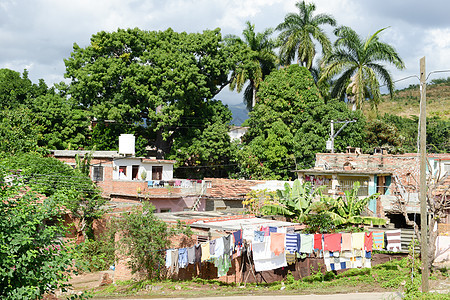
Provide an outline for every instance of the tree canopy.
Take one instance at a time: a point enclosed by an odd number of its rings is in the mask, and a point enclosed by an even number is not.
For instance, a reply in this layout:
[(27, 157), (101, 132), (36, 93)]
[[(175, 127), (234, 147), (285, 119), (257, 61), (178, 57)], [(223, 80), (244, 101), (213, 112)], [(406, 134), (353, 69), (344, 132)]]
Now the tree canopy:
[(119, 29), (115, 32), (108, 33), (103, 31), (93, 35), (89, 46), (82, 48), (75, 44), (70, 58), (66, 59), (66, 77), (71, 79), (70, 94), (85, 107), (90, 109), (99, 120), (113, 120), (121, 124), (133, 124), (145, 120), (147, 129), (157, 133), (154, 143), (163, 153), (169, 153), (173, 139), (177, 137), (180, 128), (192, 126), (192, 123), (209, 120), (212, 116), (199, 114), (201, 107), (205, 105), (230, 82), (230, 75), (248, 49), (238, 44), (231, 45), (223, 42), (219, 29), (207, 30), (202, 33), (178, 33), (170, 29), (163, 31), (147, 31), (137, 29)]
[(339, 75), (333, 85), (332, 92), (332, 96), (342, 98), (346, 95), (355, 104), (358, 109), (362, 108), (363, 101), (369, 99), (372, 106), (376, 108), (380, 100), (380, 87), (379, 78), (387, 87), (392, 98), (394, 88), (394, 84), (390, 74), (382, 62), (390, 63), (399, 69), (404, 69), (404, 64), (398, 53), (391, 45), (381, 42), (378, 35), (387, 28), (379, 30), (364, 40), (352, 29), (345, 26), (337, 27), (334, 32), (337, 38), (334, 44), (334, 49), (329, 55), (325, 57), (324, 64), (325, 66), (321, 80), (322, 81), (326, 80), (336, 75)]
[(332, 26), (336, 26), (336, 21), (331, 15), (325, 14), (312, 15), (316, 8), (315, 4), (311, 3), (306, 4), (304, 0), (295, 4), (298, 9), (298, 13), (290, 13), (286, 15), (284, 21), (277, 26), (276, 30), (281, 31), (279, 36), (280, 44), (280, 56), (282, 64), (290, 64), (297, 56), (297, 63), (310, 69), (316, 52), (316, 47), (314, 43), (313, 38), (319, 42), (322, 48), (324, 54), (331, 51), (331, 42), (323, 30), (320, 26), (327, 24)]
[(276, 46), (275, 42), (270, 37), (274, 30), (270, 28), (266, 29), (263, 32), (255, 33), (255, 25), (247, 21), (246, 23), (246, 27), (243, 31), (243, 40), (237, 36), (231, 35), (226, 37), (227, 41), (231, 43), (237, 43), (246, 44), (251, 51), (249, 56), (251, 57), (246, 60), (244, 65), (238, 68), (236, 72), (232, 75), (232, 80), (230, 84), (231, 91), (235, 89), (240, 93), (246, 82), (250, 81), (244, 91), (244, 101), (249, 111), (256, 105), (256, 95), (259, 85), (270, 72), (275, 69), (276, 57), (274, 50)]
[(319, 92), (310, 73), (306, 68), (294, 65), (272, 72), (261, 85), (258, 96), (261, 100), (250, 114), (248, 124), (250, 128), (245, 138), (246, 145), (243, 150), (243, 156), (240, 160), (242, 176), (252, 175), (257, 178), (285, 179), (293, 177), (292, 169), (308, 167), (314, 163), (316, 153), (325, 150), (326, 141), (329, 137), (330, 120), (358, 119), (358, 121), (346, 127), (342, 132), (336, 142), (337, 149), (343, 149), (349, 145), (359, 145), (364, 143), (364, 133), (363, 129), (365, 121), (361, 113), (349, 111), (344, 103), (332, 101), (326, 104), (320, 96)]

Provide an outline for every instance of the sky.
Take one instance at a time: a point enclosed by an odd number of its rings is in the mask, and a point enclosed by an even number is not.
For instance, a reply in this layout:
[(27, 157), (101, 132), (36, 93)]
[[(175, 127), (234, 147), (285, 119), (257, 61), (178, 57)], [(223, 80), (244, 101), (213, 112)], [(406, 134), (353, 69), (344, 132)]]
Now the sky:
[[(0, 68), (8, 68), (22, 73), (25, 68), (29, 71), (29, 78), (36, 83), (42, 77), (49, 86), (64, 80), (64, 59), (69, 57), (75, 43), (82, 47), (87, 46), (92, 35), (100, 31), (112, 32), (120, 28), (132, 28), (137, 27), (144, 30), (164, 30), (170, 27), (175, 31), (198, 32), (208, 29), (221, 28), (222, 34), (234, 34), (240, 36), (247, 20), (254, 24), (257, 33), (269, 27), (274, 28), (283, 21), (287, 13), (298, 11), (293, 0), (137, 0), (0, 0)], [(393, 46), (405, 62), (406, 69), (400, 71), (388, 66), (395, 81), (413, 75), (419, 76), (419, 58), (426, 56), (426, 72), (450, 70), (450, 1), (444, 0), (317, 0), (312, 1), (316, 6), (316, 14), (325, 13), (334, 16), (339, 25), (351, 26), (361, 37), (367, 37), (382, 28), (389, 27), (380, 34), (381, 40)], [(217, 97), (227, 104), (242, 104), (242, 95), (226, 90)], [(396, 82), (396, 87), (401, 88), (420, 83), (417, 77)], [(432, 73), (428, 79), (450, 77), (450, 72)], [(323, 27), (333, 42), (332, 27), (327, 25)]]

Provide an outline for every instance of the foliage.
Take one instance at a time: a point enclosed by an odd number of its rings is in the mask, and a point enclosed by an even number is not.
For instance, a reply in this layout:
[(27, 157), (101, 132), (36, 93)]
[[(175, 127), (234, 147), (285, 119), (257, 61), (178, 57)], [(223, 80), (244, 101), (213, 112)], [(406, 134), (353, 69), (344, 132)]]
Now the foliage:
[(0, 110), (0, 157), (8, 155), (36, 151), (42, 151), (39, 146), (40, 141), (42, 138), (43, 127), (39, 125), (31, 111), (27, 108), (23, 107), (15, 107), (17, 108)]
[(47, 91), (47, 87), (43, 81), (44, 80), (40, 80), (39, 85), (34, 85), (28, 78), (28, 72), (25, 70), (21, 76), (18, 72), (8, 69), (0, 69), (0, 109), (13, 109), (19, 107), (23, 105), (28, 105), (30, 99), (46, 92)]
[(404, 69), (404, 64), (400, 57), (393, 47), (380, 41), (378, 36), (385, 28), (378, 31), (364, 40), (352, 29), (345, 26), (337, 27), (334, 32), (337, 38), (334, 44), (334, 50), (325, 58), (324, 62), (325, 66), (321, 81), (331, 78), (338, 75), (336, 80), (332, 89), (332, 96), (342, 98), (346, 96), (353, 101), (357, 108), (361, 108), (364, 101), (368, 98), (375, 109), (380, 100), (380, 86), (378, 78), (386, 85), (392, 98), (394, 86), (390, 73), (381, 62), (386, 62), (391, 64), (400, 69)]
[(259, 215), (261, 214), (261, 210), (263, 206), (272, 203), (278, 202), (279, 200), (276, 192), (269, 191), (265, 190), (253, 190), (245, 196), (245, 200), (242, 203), (247, 212), (252, 214)]
[(302, 1), (295, 4), (299, 11), (298, 13), (290, 13), (285, 16), (284, 22), (278, 25), (276, 29), (281, 32), (279, 38), (281, 44), (280, 51), (280, 57), (283, 64), (288, 65), (297, 55), (297, 63), (310, 69), (316, 52), (314, 43), (312, 38), (316, 39), (321, 45), (323, 53), (328, 53), (331, 49), (331, 43), (325, 33), (319, 26), (327, 24), (332, 26), (336, 26), (336, 21), (332, 16), (325, 14), (312, 15), (316, 8), (314, 3), (306, 3)]
[(226, 177), (234, 168), (234, 154), (237, 150), (235, 144), (231, 143), (229, 133), (229, 126), (228, 125), (232, 118), (231, 113), (227, 106), (223, 105), (221, 101), (214, 100), (206, 101), (204, 106), (201, 107), (194, 113), (205, 116), (210, 116), (210, 119), (199, 119), (191, 122), (193, 127), (179, 128), (179, 137), (173, 141), (173, 149), (166, 158), (177, 160), (175, 173), (175, 177), (182, 178)]
[(324, 213), (319, 213), (317, 214), (310, 214), (306, 219), (304, 223), (308, 225), (307, 226), (304, 231), (307, 233), (313, 234), (318, 233), (332, 233), (336, 230), (336, 226), (332, 219), (330, 218), (328, 214)]
[(179, 129), (194, 128), (196, 124), (212, 119), (210, 115), (197, 114), (218, 93), (230, 82), (229, 75), (240, 61), (245, 57), (246, 48), (238, 44), (231, 45), (223, 42), (219, 29), (197, 33), (178, 33), (170, 29), (163, 31), (146, 31), (135, 28), (133, 29), (119, 29), (114, 32), (99, 32), (92, 36), (90, 45), (82, 48), (75, 44), (70, 58), (65, 60), (66, 70), (65, 76), (71, 79), (69, 94), (86, 108), (90, 109), (99, 120), (113, 120), (121, 124), (132, 124), (146, 121), (147, 131), (156, 133), (155, 145), (166, 154), (170, 151), (172, 141), (182, 136)]
[(124, 213), (121, 218), (117, 221), (117, 230), (121, 233), (120, 246), (121, 251), (130, 258), (129, 264), (133, 273), (140, 272), (145, 272), (148, 278), (162, 278), (165, 259), (165, 249), (169, 249), (171, 243), (170, 238), (176, 234), (182, 234), (191, 235), (190, 228), (183, 229), (180, 222), (176, 228), (169, 227), (166, 223), (156, 218), (153, 213), (154, 207), (150, 202), (144, 202), (142, 207), (135, 207), (131, 213)]
[(318, 211), (316, 205), (314, 208), (317, 212), (327, 215), (334, 223), (337, 226), (349, 224), (383, 225), (387, 222), (384, 219), (375, 217), (363, 216), (362, 215), (367, 206), (370, 201), (377, 198), (380, 194), (374, 194), (364, 198), (358, 197), (358, 191), (360, 186), (360, 182), (355, 182), (353, 188), (349, 191), (344, 191), (345, 197), (340, 196), (335, 199), (325, 196), (321, 196), (321, 202), (326, 204)]
[(60, 94), (52, 92), (48, 93), (32, 99), (29, 106), (37, 123), (43, 128), (42, 133), (42, 137), (39, 142), (39, 145), (48, 149), (79, 149), (84, 147), (91, 142), (89, 139), (90, 114), (87, 110), (77, 105), (73, 98), (68, 98)]
[(25, 192), (19, 181), (14, 180), (8, 183), (6, 179), (14, 179), (13, 175), (2, 172), (2, 178), (0, 192), (0, 295), (1, 299), (35, 299), (40, 298), (46, 293), (51, 293), (60, 288), (67, 291), (68, 283), (69, 270), (72, 264), (72, 257), (70, 249), (60, 239), (65, 233), (62, 223), (61, 214), (61, 207), (51, 197), (41, 200), (33, 192)]
[(98, 271), (106, 270), (112, 265), (114, 265), (115, 259), (115, 252), (114, 233), (110, 233), (99, 237), (95, 239), (97, 240), (88, 239), (76, 246), (76, 264), (77, 268), (91, 272)]
[(266, 215), (281, 215), (286, 216), (299, 222), (303, 222), (307, 217), (311, 209), (311, 204), (316, 195), (320, 195), (321, 191), (320, 189), (313, 189), (312, 184), (308, 182), (301, 183), (297, 178), (293, 183), (292, 187), (287, 183), (285, 183), (285, 190), (277, 190), (277, 201), (263, 205), (261, 209), (261, 212)]
[[(376, 147), (386, 147), (392, 154), (403, 153), (411, 153), (417, 151), (417, 141), (418, 119), (415, 115), (410, 118), (397, 116), (389, 114), (384, 115), (368, 121), (365, 129), (367, 137), (367, 143), (363, 150), (364, 152), (369, 153)], [(450, 135), (450, 120), (437, 117), (427, 117), (427, 151), (430, 153), (446, 153), (450, 151), (450, 143), (448, 138)]]
[(266, 29), (260, 33), (255, 33), (255, 25), (247, 21), (246, 24), (247, 27), (243, 30), (244, 41), (235, 35), (227, 35), (226, 40), (230, 43), (238, 43), (247, 45), (249, 49), (249, 59), (243, 60), (243, 65), (238, 68), (232, 75), (232, 80), (230, 84), (231, 91), (235, 89), (240, 93), (246, 82), (249, 81), (249, 83), (245, 89), (244, 94), (244, 102), (250, 112), (256, 103), (256, 95), (259, 85), (270, 72), (275, 69), (276, 54), (274, 53), (275, 43), (270, 37), (273, 32), (271, 28)]
[(100, 196), (99, 191), (90, 178), (78, 170), (52, 157), (42, 157), (36, 154), (30, 153), (7, 157), (0, 162), (0, 166), (12, 170), (20, 170), (21, 175), (32, 190), (46, 196), (54, 199), (60, 203), (73, 214), (74, 217), (85, 221), (86, 228), (82, 228), (82, 232), (93, 238), (92, 227), (93, 220), (101, 217), (104, 212), (102, 207), (106, 200)]
[(309, 167), (315, 162), (315, 153), (324, 151), (329, 134), (330, 120), (356, 119), (359, 121), (346, 127), (336, 140), (336, 150), (342, 150), (349, 145), (359, 145), (364, 144), (364, 134), (362, 129), (365, 122), (361, 112), (350, 112), (344, 103), (336, 101), (330, 101), (326, 104), (320, 96), (311, 74), (306, 68), (295, 65), (290, 66), (273, 72), (261, 83), (258, 95), (260, 100), (251, 113), (248, 122), (249, 130), (244, 138), (243, 155), (238, 159), (239, 166), (238, 177), (245, 177), (251, 174), (253, 179), (283, 179), (294, 178), (291, 169)]

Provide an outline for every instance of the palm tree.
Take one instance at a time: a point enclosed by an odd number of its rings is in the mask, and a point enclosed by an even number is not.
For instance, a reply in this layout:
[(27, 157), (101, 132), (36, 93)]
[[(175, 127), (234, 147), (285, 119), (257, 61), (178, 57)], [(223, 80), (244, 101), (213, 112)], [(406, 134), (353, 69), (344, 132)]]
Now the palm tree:
[(297, 57), (297, 63), (310, 69), (316, 52), (313, 38), (321, 44), (323, 53), (328, 53), (331, 49), (331, 43), (324, 31), (320, 27), (321, 25), (328, 24), (332, 26), (336, 26), (336, 21), (332, 16), (325, 14), (312, 15), (316, 8), (313, 3), (307, 4), (304, 1), (296, 3), (296, 7), (299, 9), (299, 13), (290, 13), (285, 16), (284, 22), (277, 26), (276, 30), (281, 31), (279, 37), (281, 45), (280, 52), (281, 63), (288, 64)]
[(365, 40), (361, 39), (352, 28), (342, 26), (334, 30), (337, 37), (334, 49), (324, 60), (324, 71), (320, 81), (327, 80), (338, 74), (340, 74), (334, 83), (331, 93), (332, 97), (337, 97), (342, 98), (346, 95), (351, 102), (353, 102), (356, 108), (361, 108), (364, 100), (369, 97), (372, 107), (376, 108), (380, 100), (380, 94), (378, 76), (387, 87), (392, 98), (394, 86), (390, 73), (381, 62), (388, 62), (401, 70), (405, 67), (403, 62), (394, 48), (387, 44), (380, 41), (378, 36), (385, 28), (379, 30)]
[(237, 92), (241, 92), (246, 82), (250, 81), (244, 91), (244, 102), (250, 111), (256, 104), (256, 93), (260, 84), (264, 79), (276, 66), (276, 56), (274, 52), (275, 44), (273, 40), (270, 37), (273, 32), (273, 29), (269, 28), (260, 33), (255, 33), (255, 25), (247, 21), (246, 24), (247, 27), (243, 30), (243, 34), (244, 40), (234, 35), (230, 35), (226, 36), (226, 40), (230, 43), (242, 43), (247, 45), (249, 49), (249, 60), (243, 64), (233, 73), (230, 85), (231, 90), (237, 90)]

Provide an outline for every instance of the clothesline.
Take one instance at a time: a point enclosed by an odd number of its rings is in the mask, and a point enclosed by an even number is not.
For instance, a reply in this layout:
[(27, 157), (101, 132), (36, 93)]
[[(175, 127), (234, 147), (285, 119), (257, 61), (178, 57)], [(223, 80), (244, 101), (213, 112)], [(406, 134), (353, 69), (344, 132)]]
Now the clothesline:
[[(247, 250), (251, 251), (256, 272), (272, 270), (294, 264), (296, 260), (314, 254), (319, 257), (323, 257), (327, 270), (335, 270), (351, 268), (371, 267), (371, 255), (373, 249), (381, 250), (385, 248), (384, 237), (384, 231), (349, 233), (319, 234), (310, 234), (294, 233), (293, 228), (262, 226), (258, 226), (235, 231), (228, 235), (198, 244), (192, 247), (166, 250), (166, 267), (173, 272), (178, 272), (178, 268), (185, 268), (189, 265), (209, 261), (214, 263), (218, 270), (218, 277), (225, 275), (231, 266), (231, 257), (238, 257)], [(400, 250), (400, 230), (391, 230), (386, 233), (387, 241), (386, 250)]]

